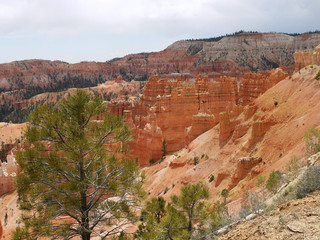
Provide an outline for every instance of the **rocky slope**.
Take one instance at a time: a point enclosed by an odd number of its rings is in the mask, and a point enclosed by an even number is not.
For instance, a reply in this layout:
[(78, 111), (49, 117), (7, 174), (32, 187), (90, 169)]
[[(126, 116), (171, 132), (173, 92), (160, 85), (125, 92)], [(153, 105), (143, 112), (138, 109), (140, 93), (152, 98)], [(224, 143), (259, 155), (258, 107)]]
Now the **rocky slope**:
[(235, 239), (240, 240), (253, 240), (276, 239), (288, 239), (292, 240), (305, 239), (316, 240), (320, 238), (320, 192), (317, 192), (303, 199), (296, 200), (283, 204), (271, 212), (250, 220), (238, 224), (232, 227), (229, 233), (219, 237), (219, 240)]
[[(240, 198), (243, 192), (255, 188), (257, 175), (268, 176), (273, 169), (284, 171), (289, 160), (295, 155), (304, 159), (305, 153), (305, 143), (304, 134), (312, 126), (320, 127), (320, 117), (318, 113), (320, 98), (320, 84), (314, 77), (320, 69), (319, 65), (305, 68), (275, 85), (247, 106), (232, 106), (219, 114), (220, 123), (191, 142), (187, 147), (182, 149), (175, 154), (167, 157), (164, 161), (151, 167), (144, 168), (148, 177), (145, 185), (150, 197), (161, 195), (168, 199), (170, 195), (178, 193), (181, 186), (190, 183), (196, 183), (202, 180), (207, 182), (213, 199), (219, 199), (219, 194), (224, 187), (230, 190), (230, 199), (234, 200)], [(215, 180), (209, 184), (210, 175), (214, 176)], [(194, 164), (194, 158), (198, 158), (198, 164)]]

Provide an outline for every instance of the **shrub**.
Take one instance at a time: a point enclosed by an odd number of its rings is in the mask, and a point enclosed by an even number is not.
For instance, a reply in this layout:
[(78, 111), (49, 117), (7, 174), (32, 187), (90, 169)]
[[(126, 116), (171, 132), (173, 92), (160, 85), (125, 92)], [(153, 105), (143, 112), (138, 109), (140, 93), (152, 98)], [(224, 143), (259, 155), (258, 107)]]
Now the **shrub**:
[(194, 166), (195, 164), (196, 166), (199, 162), (199, 157), (197, 156), (196, 155), (193, 159)]
[(266, 184), (267, 189), (271, 192), (275, 193), (276, 192), (279, 185), (280, 184), (281, 174), (279, 171), (272, 171), (270, 174)]
[(224, 189), (221, 191), (221, 195), (224, 199), (224, 205), (226, 205), (226, 201), (228, 196), (229, 196), (229, 190), (228, 189)]
[(165, 157), (166, 156), (168, 152), (167, 149), (167, 145), (166, 140), (163, 140), (161, 149), (162, 153), (162, 156)]
[(266, 178), (266, 177), (262, 175), (259, 175), (257, 178), (257, 182), (256, 186), (259, 187), (263, 186), (264, 182), (265, 184)]
[(210, 182), (214, 181), (215, 178), (213, 174), (212, 174), (207, 178), (209, 179), (209, 183), (212, 183)]
[(279, 217), (278, 221), (279, 225), (286, 225), (287, 224), (287, 220), (284, 218), (282, 214), (280, 214)]
[(302, 198), (315, 191), (316, 190), (320, 189), (320, 166), (315, 166), (317, 167), (310, 167), (305, 173), (302, 178), (299, 182), (297, 186), (297, 198)]
[(287, 163), (287, 167), (286, 169), (289, 174), (290, 172), (291, 177), (288, 179), (294, 178), (296, 177), (299, 171), (300, 167), (299, 160), (301, 159), (297, 157), (298, 156), (293, 155), (290, 160), (288, 164)]
[(249, 198), (251, 209), (252, 212), (259, 213), (260, 210), (265, 208), (266, 205), (265, 204), (263, 200), (263, 197), (258, 194), (259, 193), (252, 192), (249, 194)]
[(152, 158), (149, 159), (149, 163), (151, 166), (154, 162), (154, 159)]
[(320, 151), (320, 130), (314, 127), (312, 127), (306, 132), (305, 136), (306, 146), (306, 152), (307, 156), (310, 156)]
[(320, 70), (319, 70), (315, 77), (316, 80), (320, 80)]

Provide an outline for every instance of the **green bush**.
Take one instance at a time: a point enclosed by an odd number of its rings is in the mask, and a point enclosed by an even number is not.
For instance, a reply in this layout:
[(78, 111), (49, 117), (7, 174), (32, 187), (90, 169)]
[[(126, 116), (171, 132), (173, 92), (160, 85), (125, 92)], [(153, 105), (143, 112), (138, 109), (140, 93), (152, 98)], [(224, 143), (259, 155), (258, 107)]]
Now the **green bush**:
[(302, 178), (299, 182), (297, 186), (297, 198), (302, 198), (315, 191), (316, 190), (320, 189), (320, 166), (315, 166), (317, 167), (310, 167), (305, 173)]
[(260, 175), (257, 177), (257, 181), (256, 186), (259, 187), (263, 186), (266, 180), (266, 177), (262, 175)]
[(197, 156), (196, 155), (193, 159), (194, 166), (195, 164), (196, 166), (199, 162), (199, 157)]
[(161, 149), (162, 153), (162, 156), (165, 157), (166, 156), (168, 152), (167, 149), (167, 145), (166, 140), (163, 140)]
[(272, 171), (270, 174), (266, 184), (266, 188), (271, 192), (275, 193), (277, 190), (279, 186), (281, 178), (281, 173), (278, 171)]
[(315, 77), (316, 80), (320, 80), (320, 72), (319, 70)]
[(215, 178), (213, 174), (212, 174), (207, 178), (209, 179), (209, 183), (213, 182)]
[(149, 159), (149, 164), (151, 165), (155, 163), (154, 159), (152, 158)]

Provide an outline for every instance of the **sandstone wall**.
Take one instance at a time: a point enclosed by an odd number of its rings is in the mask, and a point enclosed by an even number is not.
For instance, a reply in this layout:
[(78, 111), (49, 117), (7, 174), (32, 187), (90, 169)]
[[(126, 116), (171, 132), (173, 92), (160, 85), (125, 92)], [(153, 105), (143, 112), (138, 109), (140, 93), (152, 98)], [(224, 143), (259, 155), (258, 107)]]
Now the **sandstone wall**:
[(304, 67), (312, 64), (316, 65), (320, 65), (320, 45), (318, 45), (314, 50), (310, 50), (298, 51), (294, 54), (295, 67), (295, 71), (299, 71), (300, 69)]
[(222, 77), (218, 80), (213, 81), (206, 77), (197, 76), (197, 78), (189, 81), (182, 81), (181, 77), (176, 80), (164, 79), (159, 79), (159, 77), (151, 77), (145, 87), (144, 94), (138, 103), (136, 103), (132, 110), (132, 120), (135, 127), (134, 132), (134, 141), (131, 145), (134, 150), (134, 154), (139, 156), (141, 165), (147, 165), (150, 158), (154, 160), (159, 160), (162, 154), (161, 149), (162, 141), (166, 140), (168, 148), (168, 153), (172, 153), (182, 148), (199, 135), (211, 128), (219, 122), (219, 113), (225, 110), (227, 106), (236, 104), (237, 100), (237, 83), (235, 78), (226, 77)]
[[(256, 74), (249, 74), (244, 78), (243, 83), (238, 91), (238, 84), (236, 78), (228, 77), (203, 77), (199, 75), (196, 79), (189, 76), (181, 76), (174, 78), (160, 78), (157, 76), (150, 77), (149, 81), (145, 84), (144, 92), (139, 101), (131, 105), (127, 103), (113, 104), (111, 107), (113, 112), (124, 116), (134, 129), (134, 141), (130, 143), (134, 155), (138, 156), (140, 160), (140, 164), (144, 166), (149, 164), (149, 160), (154, 162), (159, 160), (162, 156), (161, 148), (163, 140), (166, 140), (167, 144), (168, 153), (171, 154), (189, 144), (191, 141), (204, 132), (210, 129), (220, 122), (220, 144), (224, 144), (231, 136), (234, 141), (243, 136), (251, 126), (244, 124), (239, 124), (237, 118), (242, 112), (245, 119), (250, 117), (257, 110), (253, 106), (244, 108), (242, 105), (248, 104), (271, 87), (288, 76), (282, 69), (276, 69), (268, 72)], [(253, 134), (253, 141), (260, 136), (254, 129)]]
[(257, 73), (249, 73), (245, 74), (239, 88), (239, 96), (240, 102), (244, 105), (246, 105), (250, 103), (255, 99), (262, 94), (267, 90), (276, 84), (280, 81), (284, 79), (289, 75), (281, 69), (279, 68), (278, 68), (267, 72)]

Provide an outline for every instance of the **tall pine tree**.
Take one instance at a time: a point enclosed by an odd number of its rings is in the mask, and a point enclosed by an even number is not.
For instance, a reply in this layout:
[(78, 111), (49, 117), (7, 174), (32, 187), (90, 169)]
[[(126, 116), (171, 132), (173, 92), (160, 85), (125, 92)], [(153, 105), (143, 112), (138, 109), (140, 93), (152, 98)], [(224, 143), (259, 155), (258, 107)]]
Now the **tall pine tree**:
[[(15, 231), (13, 239), (37, 239), (41, 237), (48, 237), (52, 239), (69, 239), (79, 235), (83, 240), (87, 240), (96, 235), (107, 237), (120, 232), (123, 225), (128, 224), (135, 216), (132, 208), (137, 202), (137, 195), (142, 194), (141, 187), (143, 177), (140, 176), (139, 168), (135, 162), (128, 159), (126, 155), (126, 149), (123, 143), (130, 140), (130, 129), (119, 116), (113, 116), (108, 114), (105, 103), (101, 100), (82, 90), (77, 90), (74, 94), (63, 100), (55, 107), (45, 105), (41, 106), (28, 117), (29, 125), (25, 133), (26, 140), (24, 150), (18, 153), (17, 160), (21, 168), (21, 173), (17, 179), (17, 188), (20, 199), (20, 207), (23, 211), (23, 225)], [(98, 121), (91, 120), (96, 115), (104, 115), (104, 120)]]

